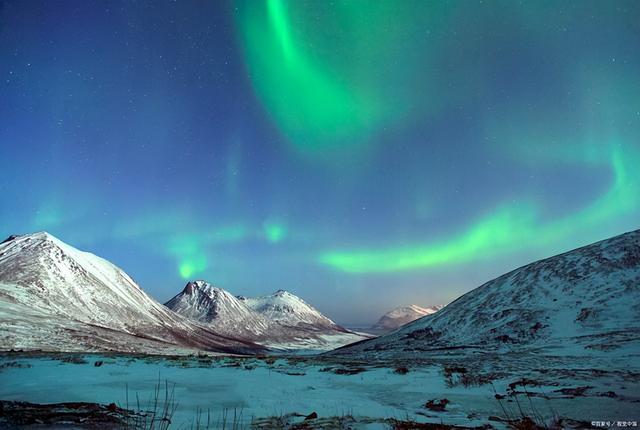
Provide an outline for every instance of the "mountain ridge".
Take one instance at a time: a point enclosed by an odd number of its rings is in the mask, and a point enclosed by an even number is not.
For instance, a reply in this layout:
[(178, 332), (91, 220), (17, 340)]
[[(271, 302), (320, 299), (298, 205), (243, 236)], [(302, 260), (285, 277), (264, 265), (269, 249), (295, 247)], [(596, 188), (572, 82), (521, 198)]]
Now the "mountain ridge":
[(32, 234), (11, 236), (0, 244), (0, 317), (4, 324), (0, 332), (0, 346), (4, 349), (85, 350), (108, 350), (128, 352), (149, 351), (156, 353), (169, 353), (191, 349), (197, 349), (229, 353), (263, 352), (264, 347), (251, 342), (221, 334), (170, 311), (145, 293), (126, 272), (104, 259), (93, 254), (81, 251), (63, 242), (47, 232), (38, 232)]
[(222, 333), (238, 333), (250, 340), (278, 349), (326, 349), (361, 340), (364, 336), (352, 332), (338, 325), (296, 295), (281, 289), (271, 294), (252, 298), (241, 296), (235, 296), (229, 292), (203, 280), (189, 281), (181, 292), (165, 303), (168, 308), (181, 315), (207, 325)]
[(324, 315), (315, 308), (296, 295), (283, 289), (279, 289), (272, 294), (255, 297), (246, 297), (242, 296), (241, 300), (250, 308), (272, 320), (282, 323), (282, 324), (295, 326), (300, 325), (311, 325), (344, 331), (346, 330)]
[(269, 329), (270, 323), (267, 319), (245, 306), (243, 302), (229, 292), (203, 280), (189, 281), (182, 291), (168, 301), (164, 305), (173, 311), (188, 318), (216, 326), (225, 332), (241, 332), (248, 336), (258, 336), (263, 334)]

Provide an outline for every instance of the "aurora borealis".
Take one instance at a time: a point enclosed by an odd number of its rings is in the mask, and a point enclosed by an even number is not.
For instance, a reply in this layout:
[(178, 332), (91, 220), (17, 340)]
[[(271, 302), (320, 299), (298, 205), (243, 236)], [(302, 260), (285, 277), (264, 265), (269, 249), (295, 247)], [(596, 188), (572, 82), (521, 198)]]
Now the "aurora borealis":
[(368, 323), (395, 306), (411, 303), (427, 306), (447, 302), (486, 281), (523, 264), (640, 227), (640, 3), (633, 1), (481, 2), (265, 0), (229, 2), (0, 2), (0, 235), (46, 230), (68, 243), (107, 258), (123, 268), (160, 302), (174, 295), (187, 279), (203, 278), (237, 294), (265, 294), (281, 288), (294, 292), (342, 324)]

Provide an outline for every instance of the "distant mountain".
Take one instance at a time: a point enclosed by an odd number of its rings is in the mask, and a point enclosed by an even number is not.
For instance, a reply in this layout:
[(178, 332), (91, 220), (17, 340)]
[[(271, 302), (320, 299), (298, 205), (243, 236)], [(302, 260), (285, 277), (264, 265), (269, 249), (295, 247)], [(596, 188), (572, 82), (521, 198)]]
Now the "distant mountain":
[(612, 354), (636, 353), (640, 339), (640, 229), (619, 236), (524, 266), (489, 282), (467, 293), (436, 313), (421, 318), (388, 335), (337, 350), (332, 354), (385, 357), (416, 357), (433, 350), (508, 350), (565, 351), (565, 355), (594, 355), (605, 351)]
[(194, 348), (223, 352), (257, 352), (265, 349), (254, 343), (221, 335), (210, 328), (196, 323), (169, 310), (151, 298), (123, 271), (106, 260), (89, 253), (80, 251), (44, 232), (20, 236), (12, 236), (0, 244), (0, 350), (14, 349), (60, 351), (114, 351), (168, 353)]
[(367, 337), (349, 331), (338, 325), (296, 296), (283, 290), (279, 290), (273, 294), (256, 298), (238, 297), (205, 281), (200, 280), (187, 283), (183, 291), (164, 304), (168, 308), (181, 315), (207, 325), (217, 332), (224, 333), (230, 336), (238, 336), (272, 348), (295, 349), (329, 349), (362, 340)]
[(384, 314), (372, 328), (374, 330), (386, 331), (393, 330), (422, 317), (436, 312), (444, 307), (444, 305), (440, 305), (424, 308), (414, 304), (409, 305), (396, 308)]

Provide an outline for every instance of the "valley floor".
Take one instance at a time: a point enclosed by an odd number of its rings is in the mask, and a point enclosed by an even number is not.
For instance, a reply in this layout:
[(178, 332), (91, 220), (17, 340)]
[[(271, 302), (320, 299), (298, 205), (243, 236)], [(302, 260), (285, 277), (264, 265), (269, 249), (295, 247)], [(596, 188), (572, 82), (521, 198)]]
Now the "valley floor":
[(6, 353), (0, 357), (0, 399), (35, 403), (90, 402), (105, 404), (115, 403), (121, 408), (137, 410), (150, 409), (157, 397), (161, 406), (167, 393), (175, 395), (171, 428), (197, 428), (196, 423), (204, 424), (209, 416), (210, 428), (247, 428), (284, 428), (311, 415), (306, 422), (312, 428), (401, 428), (403, 421), (471, 426), (508, 427), (504, 419), (521, 420), (525, 415), (543, 427), (562, 417), (565, 426), (574, 425), (567, 418), (591, 425), (591, 421), (636, 422), (640, 421), (640, 374), (638, 370), (612, 371), (594, 369), (587, 365), (571, 366), (552, 360), (540, 360), (540, 367), (525, 374), (518, 370), (475, 371), (473, 362), (437, 357), (420, 365), (396, 362), (374, 364), (323, 357), (265, 357), (257, 358), (204, 356), (192, 357), (153, 357), (85, 354), (47, 354)]

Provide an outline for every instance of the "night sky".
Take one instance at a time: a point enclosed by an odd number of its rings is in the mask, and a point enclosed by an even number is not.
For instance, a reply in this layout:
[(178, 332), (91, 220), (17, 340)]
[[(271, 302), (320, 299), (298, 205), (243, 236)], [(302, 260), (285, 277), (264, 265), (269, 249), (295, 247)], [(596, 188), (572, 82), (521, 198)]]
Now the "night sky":
[(236, 294), (258, 295), (284, 288), (305, 299), (342, 324), (368, 324), (389, 309), (404, 304), (432, 305), (446, 303), (483, 282), (526, 263), (640, 227), (640, 2), (636, 1), (311, 1), (46, 1), (0, 1), (0, 235), (46, 230), (75, 247), (98, 254), (125, 269), (156, 299), (166, 302), (190, 279), (205, 279)]

